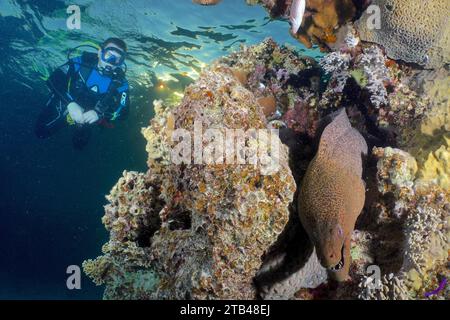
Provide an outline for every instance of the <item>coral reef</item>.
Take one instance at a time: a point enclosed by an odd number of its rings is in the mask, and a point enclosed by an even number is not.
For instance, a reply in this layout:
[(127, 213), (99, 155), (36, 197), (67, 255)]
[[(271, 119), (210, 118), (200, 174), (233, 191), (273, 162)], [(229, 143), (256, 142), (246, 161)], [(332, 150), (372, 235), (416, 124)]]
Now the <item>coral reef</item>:
[(149, 297), (148, 293), (157, 285), (157, 277), (150, 267), (149, 237), (160, 227), (159, 211), (162, 207), (162, 203), (159, 198), (159, 181), (156, 175), (124, 171), (122, 176), (106, 198), (109, 203), (105, 207), (105, 214), (101, 220), (110, 234), (110, 240), (102, 248), (103, 255), (93, 260), (86, 260), (83, 264), (84, 271), (98, 285), (106, 284), (104, 299), (144, 299)]
[(450, 3), (446, 0), (429, 0), (424, 7), (421, 2), (413, 0), (372, 0), (372, 6), (376, 6), (381, 14), (379, 18), (380, 24), (380, 28), (373, 25), (375, 11), (369, 10), (364, 13), (360, 20), (355, 23), (357, 29), (362, 40), (376, 43), (384, 47), (388, 56), (393, 59), (414, 63), (430, 68), (437, 68), (449, 63), (450, 53), (450, 21), (448, 17), (448, 12), (450, 12)]
[[(118, 298), (118, 292), (123, 290), (125, 298), (180, 299), (188, 298), (199, 299), (253, 299), (256, 295), (253, 278), (261, 266), (263, 255), (283, 230), (289, 218), (289, 204), (293, 199), (296, 185), (289, 168), (287, 146), (278, 142), (277, 170), (270, 164), (248, 162), (253, 157), (251, 145), (259, 150), (271, 140), (279, 141), (277, 136), (248, 134), (244, 139), (246, 163), (229, 165), (214, 158), (212, 162), (197, 162), (195, 152), (183, 158), (183, 163), (176, 164), (176, 142), (171, 140), (179, 129), (196, 134), (196, 123), (200, 123), (203, 135), (210, 129), (217, 129), (225, 138), (228, 130), (267, 129), (268, 121), (258, 98), (271, 96), (278, 109), (289, 108), (289, 100), (282, 88), (287, 86), (292, 99), (300, 99), (307, 91), (287, 83), (292, 73), (296, 76), (304, 70), (312, 70), (315, 66), (309, 59), (301, 59), (290, 51), (279, 47), (270, 39), (260, 45), (249, 48), (218, 61), (204, 71), (198, 80), (186, 89), (182, 102), (175, 106), (167, 106), (159, 100), (155, 102), (155, 115), (148, 128), (142, 129), (147, 142), (149, 172), (145, 174), (125, 173), (107, 198), (110, 203), (105, 207), (104, 224), (110, 232), (110, 241), (103, 249), (104, 256), (84, 262), (84, 270), (97, 283), (106, 285), (105, 298)], [(141, 277), (150, 275), (155, 279), (148, 291), (137, 285)], [(207, 151), (211, 141), (204, 137), (199, 141)], [(276, 150), (270, 149), (273, 157), (277, 155)], [(255, 61), (260, 67), (253, 69)]]
[(110, 231), (111, 239), (122, 241), (126, 240), (133, 241), (137, 241), (144, 228), (147, 232), (155, 233), (151, 228), (157, 228), (160, 223), (159, 220), (157, 199), (157, 195), (159, 188), (156, 181), (152, 181), (142, 174), (135, 172), (130, 172), (124, 171), (123, 175), (112, 189), (110, 193), (106, 198), (109, 202), (105, 207), (105, 214), (102, 219), (102, 221), (108, 231)]
[[(307, 1), (306, 12), (297, 36), (308, 45), (314, 42), (327, 49), (335, 50), (324, 57), (319, 63), (269, 39), (219, 59), (205, 69), (195, 83), (186, 88), (182, 101), (174, 105), (161, 101), (154, 101), (155, 116), (142, 132), (147, 141), (148, 173), (125, 172), (108, 197), (103, 222), (110, 235), (110, 241), (102, 247), (103, 255), (82, 265), (85, 271), (98, 285), (104, 285), (106, 299), (287, 299), (422, 299), (427, 291), (433, 290), (441, 279), (450, 276), (447, 265), (449, 245), (449, 87), (448, 69), (423, 70), (388, 59), (381, 47), (361, 41), (351, 23), (367, 6), (367, 1)], [(339, 218), (345, 245), (341, 241), (335, 219), (330, 228), (336, 231), (338, 241), (326, 247), (311, 233), (312, 227), (300, 220), (307, 207), (324, 214), (325, 200), (330, 210), (344, 207), (353, 213), (351, 219)], [(348, 152), (337, 152), (335, 139), (325, 139), (327, 125), (336, 118), (335, 110), (347, 115), (345, 124), (354, 133), (340, 138), (362, 134), (369, 147), (376, 146), (365, 165), (348, 154), (364, 151), (362, 144)], [(344, 267), (339, 274), (328, 273), (321, 265), (325, 259), (323, 249), (336, 246), (330, 252), (340, 258), (345, 247)], [(262, 3), (274, 17), (287, 17), (292, 1), (276, 0), (247, 0), (253, 4)], [(223, 147), (238, 141), (238, 137), (229, 138), (228, 134), (232, 129), (244, 131), (250, 129), (263, 130), (261, 134), (248, 132), (243, 141), (244, 152), (222, 155)], [(369, 276), (367, 267), (376, 265), (382, 270), (379, 281)], [(270, 140), (280, 146), (278, 154), (265, 148)], [(276, 162), (253, 161), (260, 155), (266, 158), (270, 154)], [(280, 134), (274, 139), (266, 129), (277, 128)], [(420, 45), (410, 53), (419, 56), (424, 49)], [(243, 163), (229, 165), (228, 159), (242, 159)], [(431, 50), (428, 54), (433, 67), (436, 60)], [(323, 149), (334, 150), (324, 160)], [(335, 3), (343, 4), (343, 12), (337, 12)], [(340, 260), (325, 263), (326, 267), (335, 266)], [(337, 181), (354, 189), (336, 187)], [(300, 211), (293, 199), (303, 203)], [(195, 142), (195, 135), (200, 133), (201, 139)], [(355, 224), (365, 198), (365, 205)], [(346, 208), (351, 201), (356, 208)], [(431, 297), (441, 300), (442, 294)], [(215, 128), (213, 136), (206, 133)], [(328, 202), (338, 199), (332, 207)], [(431, 44), (438, 46), (437, 37)]]
[(346, 114), (345, 109), (341, 109), (335, 118), (325, 129), (321, 137), (318, 153), (311, 162), (303, 179), (298, 201), (300, 219), (315, 247), (321, 264), (330, 271), (331, 277), (339, 281), (347, 280), (351, 262), (350, 251), (350, 242), (355, 223), (363, 207), (365, 199), (365, 187), (362, 178), (362, 156), (367, 155), (367, 145), (363, 138), (358, 131), (352, 128)]
[[(416, 180), (417, 165), (415, 159), (409, 154), (401, 150), (389, 148), (376, 148), (372, 151), (378, 159), (377, 167), (378, 187), (382, 195), (393, 195), (390, 201), (397, 216), (397, 224), (401, 225), (405, 237), (401, 243), (401, 267), (394, 273), (384, 274), (377, 284), (375, 279), (363, 276), (359, 285), (361, 289), (359, 297), (363, 299), (423, 299), (426, 292), (432, 290), (440, 278), (449, 276), (449, 270), (446, 266), (450, 247), (448, 239), (449, 232), (450, 208), (448, 192), (435, 185), (425, 187)], [(437, 296), (436, 298), (445, 298), (445, 296)]]
[[(163, 197), (172, 203), (159, 214), (162, 218), (162, 227), (153, 237), (151, 246), (155, 269), (161, 274), (161, 284), (158, 288), (156, 298), (183, 298), (187, 296), (198, 299), (215, 298), (253, 298), (255, 294), (252, 284), (252, 277), (261, 265), (260, 257), (285, 226), (288, 216), (287, 206), (292, 199), (296, 187), (287, 164), (287, 149), (280, 144), (279, 170), (271, 175), (264, 175), (264, 169), (251, 163), (237, 165), (233, 163), (170, 165), (166, 168), (163, 184)], [(227, 66), (218, 63), (205, 70), (195, 84), (187, 87), (182, 103), (171, 111), (175, 116), (175, 126), (194, 133), (196, 120), (201, 123), (204, 129), (213, 128), (220, 130), (225, 137), (227, 129), (265, 129), (265, 117), (253, 94), (242, 86)], [(184, 219), (189, 222), (177, 227), (170, 220)], [(262, 144), (266, 142), (249, 137), (247, 144)]]
[[(331, 84), (335, 93), (341, 93), (343, 92), (349, 78), (352, 77), (360, 87), (366, 89), (370, 96), (370, 102), (377, 108), (388, 103), (387, 98), (388, 95), (386, 87), (391, 80), (389, 69), (386, 66), (386, 60), (381, 50), (375, 46), (362, 49), (362, 52), (352, 52), (351, 49), (345, 49), (339, 52), (333, 52), (326, 55), (320, 62), (320, 64), (327, 74), (331, 76)], [(355, 49), (358, 40), (350, 33), (346, 40)]]
[[(402, 137), (401, 146), (410, 153), (417, 159), (419, 170), (418, 177), (423, 184), (437, 184), (445, 190), (450, 190), (449, 177), (449, 160), (450, 118), (450, 103), (448, 99), (450, 92), (450, 80), (448, 73), (445, 69), (440, 69), (429, 72), (425, 70), (418, 73), (411, 79), (409, 86), (415, 90), (412, 95), (418, 101), (422, 100), (430, 106), (424, 109), (423, 115), (417, 125), (402, 132)], [(417, 109), (417, 104), (413, 106)], [(403, 103), (408, 100), (404, 99)]]

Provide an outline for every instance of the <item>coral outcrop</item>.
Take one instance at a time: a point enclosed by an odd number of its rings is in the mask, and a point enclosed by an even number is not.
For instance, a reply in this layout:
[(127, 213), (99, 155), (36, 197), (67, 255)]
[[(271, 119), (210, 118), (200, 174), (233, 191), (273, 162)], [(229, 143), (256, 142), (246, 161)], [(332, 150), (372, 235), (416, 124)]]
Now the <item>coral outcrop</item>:
[(162, 207), (159, 197), (159, 181), (155, 175), (124, 171), (123, 175), (107, 197), (109, 203), (105, 207), (105, 214), (102, 221), (106, 228), (110, 233), (110, 240), (102, 248), (103, 255), (93, 260), (86, 260), (83, 264), (84, 272), (98, 285), (105, 285), (104, 299), (142, 299), (149, 298), (149, 292), (155, 288), (158, 282), (157, 275), (150, 267), (151, 257), (148, 248), (149, 237), (159, 228), (160, 224), (158, 212)]
[[(449, 63), (450, 59), (450, 20), (448, 14), (450, 10), (450, 2), (446, 0), (433, 0), (427, 1), (425, 7), (421, 1), (409, 0), (372, 0), (371, 6), (377, 9), (366, 11), (355, 25), (362, 40), (376, 43), (384, 47), (388, 56), (393, 59), (414, 63), (430, 68), (437, 68)], [(379, 26), (374, 24), (376, 18), (379, 22)], [(374, 16), (379, 13), (379, 17)]]
[[(110, 242), (103, 247), (104, 256), (84, 262), (84, 270), (97, 283), (106, 285), (105, 298), (120, 298), (118, 292), (124, 292), (122, 298), (181, 299), (187, 298), (200, 299), (253, 299), (256, 295), (253, 278), (261, 266), (263, 255), (283, 230), (289, 218), (289, 205), (293, 199), (296, 186), (289, 167), (288, 147), (279, 141), (278, 135), (270, 135), (268, 120), (257, 98), (272, 95), (278, 109), (289, 108), (289, 99), (284, 98), (281, 88), (292, 73), (298, 74), (304, 69), (312, 69), (315, 65), (306, 59), (300, 59), (287, 49), (281, 49), (270, 41), (218, 61), (203, 72), (199, 79), (186, 89), (182, 102), (175, 106), (168, 106), (159, 101), (155, 102), (155, 117), (148, 128), (143, 129), (149, 155), (149, 171), (145, 174), (126, 172), (107, 198), (109, 202), (105, 207), (103, 222), (110, 233)], [(226, 159), (216, 156), (224, 145), (213, 145), (212, 141), (228, 135), (233, 130), (241, 130), (245, 133), (242, 150), (237, 150), (232, 157), (235, 162), (240, 157), (243, 163), (229, 162), (228, 145)], [(139, 278), (153, 278), (152, 287), (141, 287)], [(292, 88), (290, 93), (293, 99), (300, 99), (303, 93), (302, 89)], [(187, 149), (177, 149), (184, 140), (197, 144), (192, 152), (190, 142)], [(269, 151), (272, 161), (267, 164), (262, 161)], [(216, 129), (215, 137), (207, 136), (208, 129)], [(184, 136), (179, 140), (171, 140), (180, 133)], [(195, 148), (202, 150), (199, 161)], [(236, 135), (230, 143), (239, 141)], [(183, 161), (177, 163), (180, 154)], [(252, 68), (255, 61), (259, 67)], [(244, 73), (249, 76), (238, 77)], [(284, 99), (286, 104), (278, 103)]]
[[(416, 178), (417, 165), (415, 159), (405, 151), (389, 148), (376, 148), (372, 151), (378, 159), (378, 173), (379, 191), (384, 195), (392, 195), (391, 202), (397, 217), (397, 222), (402, 228), (405, 237), (401, 243), (401, 267), (394, 273), (386, 273), (375, 283), (375, 279), (364, 276), (360, 284), (362, 290), (359, 297), (365, 299), (425, 299), (425, 293), (434, 290), (443, 277), (449, 278), (449, 270), (446, 266), (450, 247), (449, 238), (450, 204), (447, 192), (436, 185), (424, 187)], [(433, 298), (445, 298), (445, 294)]]
[[(277, 172), (266, 172), (262, 165), (226, 163), (224, 159), (215, 159), (213, 163), (197, 163), (194, 154), (185, 165), (170, 165), (164, 169), (163, 196), (169, 205), (161, 211), (162, 228), (153, 236), (151, 248), (155, 267), (162, 279), (155, 298), (181, 299), (187, 297), (199, 299), (214, 298), (253, 298), (255, 294), (252, 284), (252, 278), (261, 265), (260, 257), (283, 229), (288, 219), (288, 204), (292, 201), (295, 185), (288, 166), (287, 148), (279, 143), (279, 156), (276, 160), (279, 166)], [(225, 137), (229, 130), (265, 129), (265, 117), (253, 94), (236, 79), (228, 66), (219, 63), (204, 71), (195, 84), (186, 89), (184, 98), (180, 105), (171, 110), (175, 118), (175, 129), (183, 129), (194, 134), (196, 122), (203, 126), (203, 130), (216, 129)], [(258, 147), (268, 142), (249, 137), (244, 143)], [(208, 143), (204, 141), (202, 150), (206, 150)], [(253, 155), (247, 154), (247, 160)]]

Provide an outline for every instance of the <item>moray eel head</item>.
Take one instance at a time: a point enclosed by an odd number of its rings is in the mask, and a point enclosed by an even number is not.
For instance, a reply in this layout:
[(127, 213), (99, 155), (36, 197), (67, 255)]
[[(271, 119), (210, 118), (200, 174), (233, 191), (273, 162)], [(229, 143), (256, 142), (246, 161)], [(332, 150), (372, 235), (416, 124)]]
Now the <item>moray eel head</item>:
[(321, 265), (329, 270), (339, 270), (343, 267), (344, 263), (343, 254), (344, 240), (344, 236), (342, 228), (338, 222), (337, 224), (326, 226), (328, 225), (323, 226), (325, 230), (322, 231), (321, 234), (328, 234), (328, 237), (321, 237), (319, 241), (320, 244), (316, 247), (322, 248), (317, 252)]

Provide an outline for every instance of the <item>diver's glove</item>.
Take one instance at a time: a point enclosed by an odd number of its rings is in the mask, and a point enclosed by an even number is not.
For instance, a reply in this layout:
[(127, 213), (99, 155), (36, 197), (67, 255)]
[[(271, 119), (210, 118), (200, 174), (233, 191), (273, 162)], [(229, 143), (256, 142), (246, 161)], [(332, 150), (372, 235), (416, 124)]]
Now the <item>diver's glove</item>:
[(82, 124), (86, 121), (85, 120), (83, 115), (84, 109), (80, 107), (77, 103), (73, 102), (71, 102), (67, 107), (69, 114), (73, 121), (78, 124)]
[(99, 120), (99, 118), (97, 112), (93, 110), (89, 110), (91, 111), (88, 111), (83, 114), (84, 122), (85, 123), (92, 124)]

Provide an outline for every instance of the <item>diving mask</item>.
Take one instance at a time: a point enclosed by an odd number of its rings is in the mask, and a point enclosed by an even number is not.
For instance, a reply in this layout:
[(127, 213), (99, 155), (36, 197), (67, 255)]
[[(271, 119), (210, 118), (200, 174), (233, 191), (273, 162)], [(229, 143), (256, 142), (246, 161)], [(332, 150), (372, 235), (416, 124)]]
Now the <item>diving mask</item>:
[(125, 60), (126, 54), (126, 52), (114, 47), (107, 47), (102, 49), (101, 54), (101, 58), (103, 62), (109, 64), (113, 66), (119, 66), (123, 64)]

